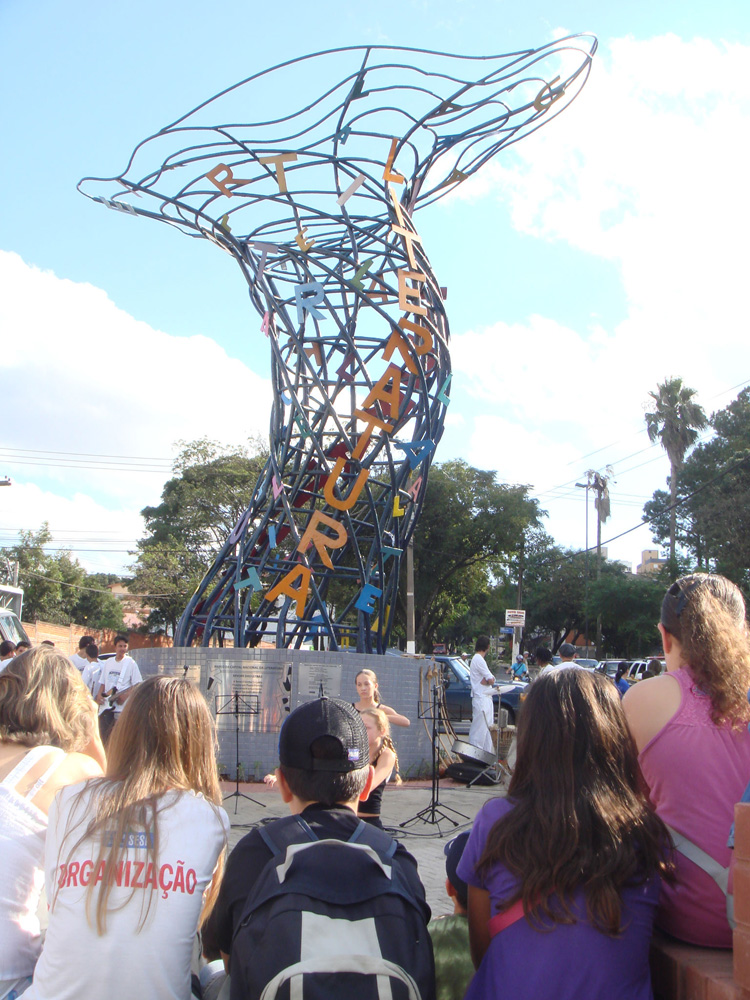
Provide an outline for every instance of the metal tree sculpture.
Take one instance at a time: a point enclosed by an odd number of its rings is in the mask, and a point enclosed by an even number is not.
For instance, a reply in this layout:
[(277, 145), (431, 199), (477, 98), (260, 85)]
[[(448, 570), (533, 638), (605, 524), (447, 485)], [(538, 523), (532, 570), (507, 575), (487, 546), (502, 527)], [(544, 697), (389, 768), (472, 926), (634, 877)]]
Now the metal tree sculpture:
[[(331, 648), (354, 645), (359, 651), (384, 652), (394, 616), (401, 556), (415, 528), (450, 397), (449, 333), (441, 289), (413, 220), (414, 212), (451, 192), (502, 149), (553, 118), (583, 87), (597, 43), (592, 36), (573, 36), (538, 49), (491, 57), (461, 57), (415, 49), (372, 46), (333, 50), (290, 61), (253, 76), (211, 99), (138, 145), (121, 177), (82, 179), (78, 189), (112, 209), (162, 220), (195, 237), (209, 239), (238, 261), (271, 348), (273, 393), (269, 460), (245, 511), (183, 614), (175, 640), (181, 646), (231, 634), (237, 647), (275, 635), (276, 646), (299, 646), (311, 635), (325, 635)], [(260, 121), (241, 125), (249, 108)], [(149, 212), (145, 195), (158, 202)], [(108, 198), (96, 193), (107, 183)]]

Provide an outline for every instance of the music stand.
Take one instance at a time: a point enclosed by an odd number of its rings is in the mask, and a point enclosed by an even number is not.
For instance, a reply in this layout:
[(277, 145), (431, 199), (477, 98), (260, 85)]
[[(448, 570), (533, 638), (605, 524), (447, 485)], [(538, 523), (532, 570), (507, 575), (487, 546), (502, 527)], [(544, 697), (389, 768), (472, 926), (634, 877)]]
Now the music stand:
[(461, 824), (448, 814), (450, 812), (467, 820), (471, 818), (451, 807), (441, 803), (439, 799), (439, 738), (438, 727), (443, 688), (442, 672), (438, 668), (437, 678), (434, 683), (431, 702), (427, 702), (427, 708), (422, 711), (421, 706), (418, 712), (418, 719), (432, 719), (432, 773), (431, 796), (429, 805), (415, 814), (414, 816), (398, 824), (402, 828), (406, 828), (411, 824), (419, 821), (433, 825), (437, 825), (439, 836), (443, 835), (439, 827), (440, 820), (450, 822), (454, 828)]
[(258, 715), (260, 710), (257, 695), (248, 695), (247, 699), (236, 692), (227, 696), (216, 695), (216, 715), (234, 715), (236, 723), (236, 790), (223, 797), (223, 802), (233, 797), (235, 801), (235, 814), (236, 814), (240, 797), (244, 798), (266, 809), (266, 804), (246, 794), (239, 791), (239, 736), (240, 728), (239, 721), (241, 716), (251, 716)]

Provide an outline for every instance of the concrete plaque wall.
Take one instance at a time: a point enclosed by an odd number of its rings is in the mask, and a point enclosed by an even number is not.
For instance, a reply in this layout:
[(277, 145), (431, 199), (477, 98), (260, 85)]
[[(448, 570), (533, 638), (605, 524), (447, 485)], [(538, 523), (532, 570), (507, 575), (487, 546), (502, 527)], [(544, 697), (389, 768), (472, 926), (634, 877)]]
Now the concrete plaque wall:
[(286, 714), (304, 701), (318, 697), (321, 690), (328, 695), (354, 702), (356, 698), (355, 675), (365, 667), (377, 673), (381, 700), (411, 720), (411, 727), (391, 727), (402, 776), (406, 778), (431, 772), (431, 744), (425, 725), (419, 718), (419, 676), (427, 662), (407, 658), (350, 653), (313, 652), (281, 649), (224, 649), (216, 647), (140, 648), (132, 652), (144, 677), (150, 675), (185, 676), (203, 692), (216, 719), (219, 746), (218, 757), (224, 771), (235, 777), (238, 745), (240, 762), (249, 777), (259, 779), (278, 765), (278, 734)]

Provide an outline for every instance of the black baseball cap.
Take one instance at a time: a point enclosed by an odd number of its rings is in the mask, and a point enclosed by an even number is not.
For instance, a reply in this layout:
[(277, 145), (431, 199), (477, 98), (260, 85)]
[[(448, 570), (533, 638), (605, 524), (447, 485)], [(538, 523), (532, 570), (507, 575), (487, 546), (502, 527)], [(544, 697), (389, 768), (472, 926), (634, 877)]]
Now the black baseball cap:
[[(367, 731), (359, 713), (349, 702), (324, 697), (301, 705), (290, 714), (283, 724), (279, 739), (279, 759), (282, 766), (310, 771), (325, 771), (343, 773), (357, 770), (369, 764), (369, 745)], [(324, 756), (313, 755), (313, 744), (322, 737), (329, 737)]]
[(446, 876), (455, 889), (459, 903), (465, 908), (467, 906), (468, 890), (466, 882), (457, 875), (457, 868), (462, 856), (469, 837), (469, 831), (463, 831), (445, 845), (444, 852), (446, 859)]

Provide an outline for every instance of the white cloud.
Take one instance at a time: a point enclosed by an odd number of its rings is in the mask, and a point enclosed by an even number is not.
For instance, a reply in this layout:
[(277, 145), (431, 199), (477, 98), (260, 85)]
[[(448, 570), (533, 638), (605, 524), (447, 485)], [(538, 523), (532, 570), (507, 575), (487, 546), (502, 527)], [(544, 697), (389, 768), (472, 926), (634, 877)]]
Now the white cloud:
[[(476, 459), (485, 467), (495, 438), (496, 465), (502, 478), (505, 456), (497, 445), (514, 449), (511, 479), (546, 486), (569, 481), (591, 464), (603, 464), (647, 446), (642, 421), (643, 406), (657, 381), (676, 374), (694, 388), (708, 411), (728, 404), (727, 389), (750, 378), (746, 289), (746, 234), (750, 229), (750, 203), (745, 195), (750, 145), (750, 100), (744, 80), (750, 47), (668, 35), (648, 40), (618, 39), (595, 57), (592, 75), (580, 98), (554, 123), (520, 143), (453, 192), (452, 199), (496, 199), (509, 207), (515, 229), (543, 240), (567, 245), (613, 262), (620, 270), (628, 311), (613, 328), (571, 329), (548, 317), (531, 314), (523, 324), (498, 324), (453, 336), (453, 367), (468, 376), (481, 369), (483, 380), (465, 380), (479, 410), (501, 412), (502, 419), (477, 415), (472, 441)], [(665, 484), (666, 458), (623, 477), (615, 489), (632, 495), (604, 530), (612, 535), (639, 521), (639, 500)], [(569, 491), (565, 503), (541, 500), (553, 512), (548, 528), (567, 545), (581, 532), (569, 515), (575, 497)], [(614, 547), (624, 559), (651, 543), (646, 528)], [(659, 457), (657, 450), (620, 464), (616, 472)], [(562, 448), (565, 462), (555, 459)]]
[(46, 520), (53, 530), (53, 540), (48, 549), (53, 550), (69, 548), (89, 572), (119, 572), (133, 560), (127, 553), (135, 548), (135, 540), (142, 535), (142, 520), (137, 510), (110, 509), (98, 503), (88, 495), (77, 493), (67, 497), (42, 489), (34, 483), (14, 482), (12, 486), (2, 491), (2, 527), (0, 531), (0, 546), (16, 545), (19, 529), (32, 528), (35, 532)]
[(634, 308), (651, 309), (697, 326), (715, 320), (731, 323), (742, 289), (744, 235), (750, 221), (750, 205), (743, 194), (750, 142), (750, 99), (743, 81), (750, 47), (715, 43), (700, 39), (685, 41), (670, 35), (641, 42), (630, 38), (613, 41), (609, 52), (596, 55), (590, 79), (582, 94), (559, 119), (487, 166), (481, 176), (457, 188), (454, 197), (473, 199), (493, 193), (510, 204), (515, 227), (548, 240), (563, 240), (580, 249), (619, 262), (628, 298)]
[[(9, 474), (21, 486), (5, 492), (31, 499), (10, 515), (6, 504), (0, 516), (5, 527), (37, 527), (43, 520), (64, 528), (121, 525), (121, 533), (133, 539), (140, 530), (139, 509), (158, 501), (163, 483), (169, 476), (175, 441), (206, 437), (228, 443), (243, 443), (251, 434), (267, 435), (271, 397), (270, 384), (206, 336), (176, 337), (154, 329), (117, 308), (102, 290), (87, 284), (64, 280), (29, 265), (14, 253), (0, 252), (0, 328), (4, 333), (0, 367), (3, 379), (3, 448), (112, 456), (153, 457), (163, 459), (155, 473), (138, 471), (134, 468), (106, 471), (13, 464), (10, 452), (3, 450), (1, 474)], [(47, 490), (34, 493), (29, 481), (43, 482)], [(63, 456), (48, 461), (65, 463)]]

